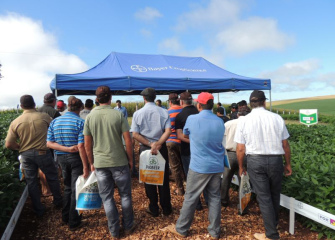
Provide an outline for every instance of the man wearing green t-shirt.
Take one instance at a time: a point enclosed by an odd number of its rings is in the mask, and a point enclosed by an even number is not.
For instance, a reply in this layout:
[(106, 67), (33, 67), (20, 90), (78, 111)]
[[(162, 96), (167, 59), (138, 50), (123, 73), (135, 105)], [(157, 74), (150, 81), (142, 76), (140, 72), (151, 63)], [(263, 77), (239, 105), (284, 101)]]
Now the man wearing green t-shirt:
[[(136, 224), (134, 221), (134, 216), (132, 204), (131, 187), (131, 181), (129, 169), (132, 168), (133, 150), (132, 142), (129, 130), (128, 122), (121, 112), (114, 110), (111, 106), (111, 92), (109, 87), (105, 86), (99, 86), (96, 91), (97, 100), (101, 105), (94, 108), (86, 118), (84, 129), (85, 149), (87, 153), (89, 162), (91, 166), (91, 170), (95, 172), (97, 178), (100, 196), (101, 196), (108, 221), (108, 227), (113, 238), (119, 238), (120, 234), (120, 225), (119, 214), (114, 199), (114, 186), (117, 186), (121, 200), (124, 232), (127, 236), (134, 231)], [(122, 141), (122, 135), (126, 144), (126, 150), (124, 149)]]

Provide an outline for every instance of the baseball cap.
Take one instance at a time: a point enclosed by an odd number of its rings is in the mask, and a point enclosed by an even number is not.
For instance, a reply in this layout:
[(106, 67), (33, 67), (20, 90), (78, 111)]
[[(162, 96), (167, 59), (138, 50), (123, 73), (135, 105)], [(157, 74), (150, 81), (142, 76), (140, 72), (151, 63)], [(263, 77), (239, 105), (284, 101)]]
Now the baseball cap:
[(236, 103), (232, 103), (230, 107), (231, 108), (238, 108), (238, 105)]
[(56, 96), (52, 93), (48, 93), (44, 95), (44, 101), (50, 102), (51, 101), (56, 100)]
[(207, 104), (208, 100), (212, 99), (213, 101), (214, 99), (213, 95), (207, 92), (201, 92), (198, 96), (198, 98), (193, 100), (196, 102), (198, 102), (202, 104)]
[(178, 94), (176, 93), (170, 93), (169, 96), (168, 100), (178, 100)]
[(193, 99), (192, 96), (190, 92), (184, 92), (180, 94), (180, 98), (178, 99), (183, 100), (192, 100)]
[(156, 93), (154, 88), (145, 88), (140, 94), (140, 95), (145, 96), (156, 96)]
[(255, 102), (262, 101), (268, 98), (265, 97), (265, 96), (264, 92), (259, 90), (255, 90), (251, 93), (250, 98), (250, 102)]
[(22, 97), (21, 95), (20, 102), (21, 106), (24, 108), (33, 108), (35, 107), (35, 103), (33, 97), (30, 95), (23, 95)]
[(57, 104), (57, 108), (61, 108), (65, 107), (65, 105), (63, 101), (58, 101)]

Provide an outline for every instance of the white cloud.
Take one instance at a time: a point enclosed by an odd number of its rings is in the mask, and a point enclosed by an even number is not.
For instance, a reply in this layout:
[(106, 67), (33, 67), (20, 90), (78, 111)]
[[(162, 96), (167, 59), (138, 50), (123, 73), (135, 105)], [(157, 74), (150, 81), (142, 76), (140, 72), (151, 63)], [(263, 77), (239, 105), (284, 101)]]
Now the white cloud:
[(211, 0), (208, 5), (204, 7), (200, 5), (195, 5), (192, 10), (180, 16), (177, 24), (174, 28), (179, 31), (183, 31), (189, 28), (197, 29), (199, 28), (203, 29), (207, 29), (213, 27), (213, 25), (222, 27), (222, 25), (235, 21), (238, 19), (241, 9), (242, 5), (241, 5), (240, 1), (232, 0)]
[[(318, 59), (308, 59), (301, 61), (297, 62), (293, 62), (287, 63), (277, 69), (273, 71), (264, 72), (259, 76), (265, 78), (270, 78), (272, 81), (272, 89), (276, 92), (282, 91), (287, 92), (299, 91), (312, 90), (323, 90), (329, 87), (335, 86), (334, 81), (335, 76), (335, 72), (327, 73), (319, 73), (321, 65)], [(294, 96), (291, 97), (294, 98)]]
[(169, 38), (162, 41), (158, 44), (158, 48), (162, 51), (167, 51), (171, 52), (171, 51), (175, 53), (181, 51), (183, 48), (182, 44), (180, 42), (177, 37), (171, 37), (173, 38)]
[(149, 30), (145, 29), (141, 29), (140, 31), (141, 35), (147, 38), (153, 37), (152, 36), (152, 32)]
[(153, 22), (154, 20), (163, 16), (157, 9), (149, 7), (146, 7), (143, 9), (138, 10), (135, 14), (135, 18), (142, 21), (147, 22)]
[(80, 59), (76, 55), (66, 53), (57, 47), (57, 40), (52, 34), (45, 31), (41, 22), (19, 15), (11, 13), (11, 14), (0, 16), (0, 27), (1, 31), (0, 44), (0, 60), (2, 65), (2, 75), (5, 77), (0, 80), (0, 108), (4, 109), (16, 107), (19, 102), (20, 95), (29, 94), (33, 96), (37, 105), (42, 105), (44, 94), (51, 91), (49, 86), (50, 82), (54, 77), (56, 73), (71, 73), (80, 72), (87, 70), (88, 66)]
[(253, 17), (243, 21), (238, 21), (228, 27), (224, 30), (218, 33), (216, 38), (219, 45), (223, 45), (225, 49), (231, 53), (240, 55), (252, 52), (254, 51), (267, 49), (279, 51), (285, 49), (285, 47), (293, 43), (294, 39), (278, 29), (277, 21), (273, 19), (268, 19), (257, 17)]

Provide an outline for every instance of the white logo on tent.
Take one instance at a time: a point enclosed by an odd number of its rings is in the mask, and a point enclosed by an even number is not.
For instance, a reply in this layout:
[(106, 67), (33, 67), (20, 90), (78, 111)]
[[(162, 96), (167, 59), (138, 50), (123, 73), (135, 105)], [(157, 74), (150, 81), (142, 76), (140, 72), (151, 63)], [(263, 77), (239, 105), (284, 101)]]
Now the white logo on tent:
[(129, 68), (132, 68), (130, 69), (136, 72), (147, 72), (147, 68), (144, 67), (139, 65), (133, 65)]

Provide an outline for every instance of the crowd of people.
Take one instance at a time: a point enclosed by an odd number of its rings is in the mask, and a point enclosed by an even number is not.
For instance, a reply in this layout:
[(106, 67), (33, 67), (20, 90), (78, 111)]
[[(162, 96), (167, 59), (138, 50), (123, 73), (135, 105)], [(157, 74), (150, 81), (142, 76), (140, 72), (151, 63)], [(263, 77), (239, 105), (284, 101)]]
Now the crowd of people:
[[(207, 229), (212, 239), (219, 239), (221, 231), (221, 206), (226, 207), (230, 204), (229, 193), (230, 184), (234, 174), (240, 176), (248, 172), (252, 186), (257, 197), (264, 222), (265, 233), (254, 233), (255, 239), (279, 239), (277, 228), (281, 185), (283, 173), (287, 176), (291, 175), (289, 135), (284, 122), (280, 116), (266, 110), (265, 105), (266, 98), (264, 92), (256, 90), (250, 94), (250, 108), (245, 100), (231, 104), (229, 114), (221, 104), (217, 102), (217, 113), (213, 114), (214, 96), (207, 92), (201, 92), (195, 100), (189, 92), (169, 94), (168, 102), (169, 108), (164, 108), (160, 100), (156, 100), (156, 91), (152, 88), (146, 88), (141, 93), (145, 106), (134, 113), (130, 128), (127, 120), (128, 116), (127, 110), (117, 99), (115, 109), (111, 107), (112, 96), (109, 86), (101, 86), (96, 89), (95, 108), (93, 100), (87, 99), (84, 105), (76, 96), (69, 96), (67, 105), (50, 92), (44, 96), (44, 105), (36, 110), (35, 101), (31, 95), (23, 95), (19, 100), (24, 113), (10, 124), (6, 140), (6, 147), (19, 151), (34, 212), (39, 216), (45, 215), (45, 208), (41, 202), (41, 193), (37, 176), (40, 171), (41, 183), (53, 197), (53, 203), (56, 208), (62, 208), (62, 222), (68, 225), (70, 231), (75, 231), (83, 226), (82, 216), (76, 209), (76, 180), (81, 174), (86, 179), (91, 172), (95, 172), (101, 197), (108, 222), (108, 228), (113, 239), (118, 239), (121, 234), (127, 236), (132, 234), (138, 225), (134, 215), (131, 186), (131, 174), (136, 172), (134, 158), (134, 139), (140, 144), (140, 153), (149, 149), (153, 155), (160, 153), (166, 161), (163, 185), (154, 185), (145, 183), (145, 193), (149, 201), (146, 213), (152, 217), (168, 216), (175, 210), (171, 204), (170, 177), (174, 179), (176, 186), (175, 194), (185, 198), (177, 222), (162, 229), (180, 237), (187, 237), (196, 210), (201, 210), (203, 205), (200, 197), (202, 193), (208, 209), (209, 225)], [(122, 211), (122, 222), (114, 200), (114, 190), (116, 186), (120, 195)], [(62, 197), (58, 172), (59, 165), (61, 170), (64, 184), (64, 192)], [(230, 168), (224, 166), (225, 149), (227, 150)]]

